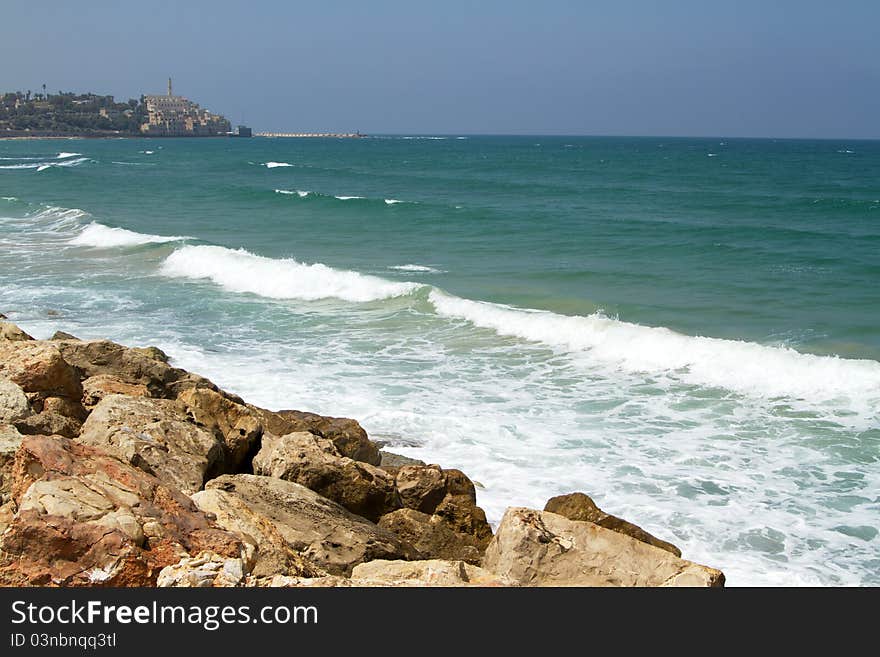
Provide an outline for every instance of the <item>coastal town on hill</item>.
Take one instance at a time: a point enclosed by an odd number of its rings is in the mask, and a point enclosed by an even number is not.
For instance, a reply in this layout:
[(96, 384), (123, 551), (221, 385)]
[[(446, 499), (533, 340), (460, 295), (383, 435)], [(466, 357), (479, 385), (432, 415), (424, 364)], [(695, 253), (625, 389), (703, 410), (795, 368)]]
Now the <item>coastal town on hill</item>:
[[(22, 91), (0, 93), (0, 138), (93, 137), (251, 137), (255, 134), (248, 126), (240, 125), (233, 129), (229, 120), (222, 115), (214, 113), (185, 97), (173, 94), (172, 79), (168, 78), (167, 94), (145, 95), (118, 103), (113, 96), (88, 93), (59, 92), (55, 94), (46, 93), (46, 84), (42, 85), (42, 92)], [(265, 137), (322, 137), (343, 138), (362, 137), (360, 133), (276, 132), (263, 132), (255, 135)]]

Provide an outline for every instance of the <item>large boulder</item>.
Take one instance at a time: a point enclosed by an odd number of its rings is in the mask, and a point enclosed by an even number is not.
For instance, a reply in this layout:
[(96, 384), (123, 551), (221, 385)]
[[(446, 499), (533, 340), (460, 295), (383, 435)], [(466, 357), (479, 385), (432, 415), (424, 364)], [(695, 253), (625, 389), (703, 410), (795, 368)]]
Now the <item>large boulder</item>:
[(451, 587), (474, 586), (504, 586), (509, 585), (508, 581), (481, 568), (462, 561), (436, 560), (402, 561), (376, 560), (358, 565), (352, 571), (352, 584), (360, 586), (444, 586)]
[(139, 469), (124, 463), (97, 449), (57, 436), (32, 436), (24, 439), (16, 455), (13, 471), (12, 497), (18, 510), (0, 540), (0, 584), (10, 585), (111, 586), (153, 586), (162, 568), (206, 550), (232, 558), (245, 554), (245, 548), (238, 537), (215, 526), (186, 496)]
[(58, 343), (39, 341), (18, 341), (14, 342), (0, 341), (0, 375), (10, 380), (28, 393), (41, 393), (46, 396), (58, 396), (79, 401), (82, 395), (82, 390), (77, 372), (71, 364), (66, 361), (58, 347)]
[(486, 519), (485, 512), (476, 505), (476, 492), (474, 484), (464, 473), (455, 469), (443, 469), (436, 465), (406, 465), (397, 470), (395, 482), (404, 506), (426, 514), (438, 516), (456, 533), (473, 536), (482, 551), (492, 538), (492, 530)]
[(198, 508), (210, 516), (220, 527), (242, 536), (243, 540), (253, 543), (256, 547), (255, 562), (250, 574), (256, 577), (279, 575), (303, 577), (312, 577), (324, 575), (323, 570), (300, 555), (279, 531), (272, 519), (250, 508), (246, 502), (235, 493), (217, 487), (195, 493), (192, 498)]
[(6, 378), (0, 377), (0, 423), (9, 423), (18, 421), (24, 419), (33, 414), (29, 401), (23, 389), (17, 384)]
[(546, 504), (544, 510), (561, 515), (571, 520), (591, 522), (600, 526), (626, 535), (672, 553), (677, 557), (681, 557), (681, 551), (674, 545), (656, 537), (634, 524), (613, 515), (603, 512), (588, 495), (578, 492), (552, 497)]
[(574, 521), (554, 513), (523, 508), (509, 508), (502, 519), (495, 536), (486, 551), (482, 565), (484, 569), (524, 586), (683, 586), (716, 587), (725, 584), (722, 571), (681, 559), (666, 551), (587, 521)]
[(130, 348), (105, 340), (86, 341), (74, 340), (64, 340), (51, 342), (63, 355), (64, 359), (78, 370), (84, 379), (100, 375), (110, 375), (128, 384), (145, 386), (151, 396), (159, 398), (174, 398), (182, 391), (190, 388), (201, 387), (216, 389), (215, 385), (205, 378), (171, 366), (166, 363), (167, 357), (162, 351), (154, 348)]
[(262, 447), (252, 461), (254, 474), (279, 478), (298, 483), (338, 503), (354, 513), (375, 522), (383, 515), (402, 507), (393, 477), (380, 468), (342, 456), (331, 441), (307, 432), (297, 432), (281, 436), (265, 433), (262, 438)]
[[(200, 508), (216, 515), (218, 524), (231, 530), (269, 534), (263, 530), (249, 530), (244, 523), (249, 522), (263, 528), (263, 519), (268, 520), (296, 553), (335, 575), (348, 575), (354, 565), (375, 559), (411, 559), (420, 557), (416, 550), (392, 533), (350, 512), (341, 506), (299, 484), (274, 478), (241, 474), (222, 476), (207, 483), (205, 491), (194, 495), (193, 499)], [(242, 520), (236, 517), (243, 505), (250, 511), (241, 515)], [(228, 504), (229, 511), (224, 510), (223, 504)], [(225, 495), (214, 495), (220, 491)]]
[(12, 483), (12, 473), (15, 455), (19, 448), (24, 437), (15, 427), (9, 424), (0, 423), (0, 505), (6, 503), (9, 499)]
[(14, 323), (6, 321), (0, 321), (0, 341), (17, 342), (35, 340), (31, 336), (26, 333), (16, 325)]
[(469, 534), (455, 532), (444, 519), (439, 516), (422, 513), (413, 509), (403, 508), (382, 516), (378, 523), (379, 527), (389, 530), (414, 547), (426, 559), (460, 560), (474, 564), (480, 564), (486, 543)]
[(78, 441), (101, 449), (157, 477), (170, 486), (189, 494), (199, 491), (207, 479), (220, 473), (223, 460), (222, 446), (213, 434), (191, 422), (182, 403), (171, 400), (110, 395), (104, 398), (93, 410), (82, 428)]
[(224, 446), (225, 470), (231, 472), (237, 470), (248, 457), (253, 455), (253, 451), (263, 433), (263, 427), (259, 417), (251, 409), (216, 391), (206, 388), (194, 388), (183, 391), (177, 399), (184, 404), (191, 418), (197, 423), (213, 433)]
[(267, 430), (277, 435), (304, 431), (308, 431), (320, 437), (330, 440), (341, 455), (377, 466), (381, 463), (381, 458), (378, 446), (369, 439), (366, 432), (357, 421), (349, 418), (340, 418), (320, 415), (313, 413), (294, 410), (282, 410), (274, 413), (285, 422), (284, 430), (280, 432), (274, 427), (267, 427)]

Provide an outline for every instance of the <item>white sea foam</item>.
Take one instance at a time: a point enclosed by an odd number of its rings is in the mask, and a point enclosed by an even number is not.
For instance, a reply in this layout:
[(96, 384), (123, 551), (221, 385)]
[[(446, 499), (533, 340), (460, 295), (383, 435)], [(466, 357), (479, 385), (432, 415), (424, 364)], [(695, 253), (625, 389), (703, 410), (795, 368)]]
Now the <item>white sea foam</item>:
[(191, 239), (184, 236), (163, 236), (140, 233), (117, 227), (111, 227), (95, 222), (86, 225), (81, 232), (68, 242), (73, 245), (101, 248), (127, 247), (155, 243), (165, 243)]
[(880, 403), (880, 363), (869, 360), (859, 360), (803, 354), (789, 348), (765, 346), (750, 342), (682, 335), (664, 327), (649, 327), (608, 318), (600, 315), (580, 316), (565, 316), (546, 311), (529, 310), (485, 302), (462, 299), (432, 289), (429, 298), (437, 312), (444, 316), (462, 318), (480, 327), (491, 329), (502, 335), (512, 336), (573, 352), (583, 352), (591, 362), (630, 373), (668, 374), (687, 384), (722, 388), (765, 397), (784, 397), (818, 402), (846, 398), (855, 406)]
[(19, 200), (15, 197), (10, 196), (6, 197), (0, 197), (3, 200), (7, 201), (12, 202), (18, 201)]
[(403, 201), (395, 199), (384, 199), (384, 202), (389, 205), (392, 205), (402, 203)]
[(57, 159), (63, 159), (72, 157), (81, 156), (81, 154), (80, 153), (70, 152), (62, 152), (57, 155)]
[(286, 195), (296, 195), (303, 198), (311, 194), (311, 192), (307, 191), (298, 190), (294, 190), (274, 189), (275, 193)]
[(257, 294), (266, 298), (312, 300), (334, 298), (354, 302), (366, 302), (406, 295), (420, 288), (418, 284), (407, 282), (395, 282), (351, 271), (333, 269), (321, 263), (307, 264), (291, 259), (275, 259), (257, 255), (242, 249), (235, 250), (217, 246), (200, 245), (183, 247), (170, 254), (161, 267), (161, 273), (167, 276), (194, 279), (208, 279), (232, 292)]
[(55, 161), (6, 166), (0, 166), (0, 168), (15, 169), (34, 169), (38, 172), (57, 167), (74, 167), (90, 160), (90, 158), (80, 157), (81, 158), (69, 159), (65, 159), (61, 161)]
[(40, 163), (19, 163), (21, 164), (0, 165), (0, 169), (9, 170), (31, 169), (35, 169), (44, 165)]
[(288, 167), (292, 167), (294, 165), (284, 162), (268, 162), (264, 164), (268, 168)]
[(141, 150), (143, 151), (139, 151), (139, 153), (144, 154), (153, 154), (156, 152), (152, 150)]
[(443, 271), (432, 267), (415, 264), (404, 264), (406, 265), (393, 266), (389, 266), (388, 269), (402, 271), (426, 273), (443, 273)]
[(335, 196), (336, 199), (345, 201), (346, 200), (364, 199), (366, 197), (360, 196)]

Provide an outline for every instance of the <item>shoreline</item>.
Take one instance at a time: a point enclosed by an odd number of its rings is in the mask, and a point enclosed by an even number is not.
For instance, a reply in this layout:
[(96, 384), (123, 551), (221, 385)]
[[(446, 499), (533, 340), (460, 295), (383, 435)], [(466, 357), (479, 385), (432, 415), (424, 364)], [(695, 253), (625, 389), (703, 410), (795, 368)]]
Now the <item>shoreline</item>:
[[(0, 551), (0, 585), (90, 586), (99, 583), (120, 586), (608, 586), (724, 586), (722, 572), (682, 559), (679, 549), (629, 522), (600, 510), (583, 492), (553, 497), (543, 509), (508, 508), (494, 533), (476, 499), (476, 484), (463, 472), (382, 451), (355, 420), (292, 410), (271, 411), (251, 405), (197, 374), (171, 366), (168, 356), (154, 347), (127, 347), (104, 340), (82, 341), (60, 331), (48, 340), (36, 340), (0, 317)], [(108, 490), (102, 518), (83, 520), (79, 511), (86, 502), (77, 491), (99, 472), (109, 473), (116, 483), (139, 497), (144, 485), (162, 493), (163, 505), (172, 498), (182, 517), (165, 514), (159, 524), (140, 515), (140, 505), (121, 504)], [(113, 549), (77, 551), (76, 545), (64, 545), (66, 558), (40, 553), (36, 539), (60, 521), (87, 535), (111, 529)], [(328, 527), (336, 538), (329, 544), (319, 538)], [(184, 538), (181, 523), (199, 530)], [(156, 453), (156, 441), (166, 446)]]

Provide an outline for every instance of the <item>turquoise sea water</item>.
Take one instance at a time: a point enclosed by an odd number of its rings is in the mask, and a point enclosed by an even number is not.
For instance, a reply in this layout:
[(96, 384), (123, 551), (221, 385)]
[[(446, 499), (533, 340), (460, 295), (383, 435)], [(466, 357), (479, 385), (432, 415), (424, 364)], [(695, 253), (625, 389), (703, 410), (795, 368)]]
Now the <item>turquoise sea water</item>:
[(86, 338), (106, 337), (128, 344), (158, 344), (180, 364), (257, 404), (354, 417), (395, 451), (463, 470), (482, 484), (478, 500), (495, 523), (509, 504), (541, 507), (551, 495), (582, 489), (604, 507), (681, 546), (685, 557), (724, 569), (731, 585), (880, 584), (880, 142), (625, 138), (451, 136), (360, 139), (72, 140), (0, 141), (0, 310), (39, 338), (61, 329)]

